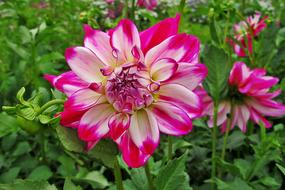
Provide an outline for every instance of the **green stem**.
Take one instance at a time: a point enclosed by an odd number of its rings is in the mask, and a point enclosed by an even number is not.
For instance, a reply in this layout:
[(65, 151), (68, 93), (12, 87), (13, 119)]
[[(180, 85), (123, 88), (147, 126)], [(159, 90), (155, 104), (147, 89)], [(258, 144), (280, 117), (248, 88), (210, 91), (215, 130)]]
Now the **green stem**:
[(225, 157), (226, 150), (227, 146), (227, 142), (229, 134), (231, 123), (231, 119), (229, 118), (228, 117), (227, 124), (225, 135), (223, 140), (223, 144), (221, 156), (221, 160), (224, 161)]
[(216, 152), (217, 136), (217, 125), (218, 109), (218, 103), (216, 100), (214, 103), (214, 119), (213, 117), (214, 122), (212, 132), (212, 155), (211, 160), (212, 164), (211, 177), (211, 190), (215, 190), (216, 189), (214, 181), (215, 181), (216, 175)]
[(132, 5), (131, 10), (131, 17), (134, 22), (135, 20), (135, 8), (136, 10), (135, 0), (132, 0), (132, 3), (131, 7)]
[(266, 140), (266, 129), (263, 123), (261, 122), (259, 123), (260, 129), (260, 134), (262, 143), (263, 142)]
[(154, 183), (153, 185), (153, 180), (150, 170), (149, 163), (147, 162), (144, 167), (146, 176), (148, 181), (149, 189), (150, 190), (155, 190)]
[(124, 3), (124, 7), (122, 15), (123, 18), (128, 18), (128, 0), (125, 0)]
[(114, 162), (114, 171), (115, 181), (117, 189), (118, 190), (124, 190), (123, 185), (121, 171), (118, 159), (118, 158), (116, 155)]
[(52, 106), (58, 104), (62, 104), (66, 101), (65, 100), (59, 99), (55, 99), (53, 100), (52, 100), (43, 105), (37, 112), (37, 115), (39, 115), (47, 109)]
[(173, 146), (172, 141), (172, 137), (170, 136), (168, 136), (168, 159), (171, 160), (172, 158)]

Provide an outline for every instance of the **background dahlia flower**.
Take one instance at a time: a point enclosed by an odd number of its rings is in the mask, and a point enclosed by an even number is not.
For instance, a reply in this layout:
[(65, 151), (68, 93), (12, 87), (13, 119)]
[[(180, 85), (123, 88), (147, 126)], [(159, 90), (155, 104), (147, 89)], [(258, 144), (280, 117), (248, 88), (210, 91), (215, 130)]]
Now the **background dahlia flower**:
[(66, 50), (65, 57), (71, 70), (58, 76), (45, 75), (46, 79), (56, 88), (66, 94), (68, 98), (64, 105), (64, 111), (60, 114), (62, 126), (77, 128), (79, 138), (87, 143), (87, 149), (91, 149), (101, 138), (110, 137), (118, 144), (125, 162), (132, 167), (139, 167), (143, 165), (155, 150), (159, 143), (160, 132), (171, 135), (184, 135), (190, 132), (192, 128), (192, 119), (200, 116), (202, 109), (200, 98), (193, 91), (208, 73), (205, 66), (199, 63), (198, 59), (200, 46), (199, 40), (191, 35), (177, 33), (180, 16), (166, 19), (144, 31), (139, 32), (132, 21), (125, 19), (121, 20), (117, 26), (106, 33), (98, 30), (93, 30), (90, 26), (85, 25), (84, 47), (73, 47)]
[[(235, 52), (239, 57), (243, 57), (247, 56), (246, 48), (250, 52), (248, 53), (252, 54), (252, 37), (256, 37), (261, 31), (265, 29), (267, 25), (266, 26), (265, 20), (269, 17), (267, 16), (261, 18), (261, 15), (258, 11), (254, 16), (250, 16), (246, 18), (246, 21), (242, 21), (237, 24), (234, 25), (234, 31), (235, 35), (234, 37), (240, 44), (240, 45), (231, 40), (230, 39), (230, 43), (233, 47)], [(242, 45), (242, 47), (239, 46)]]
[(150, 10), (153, 10), (157, 5), (157, 0), (138, 0), (137, 4), (142, 7), (144, 7)]
[[(281, 92), (281, 90), (277, 90), (273, 92), (269, 91), (271, 87), (278, 83), (278, 78), (265, 75), (266, 71), (263, 69), (255, 69), (251, 70), (242, 62), (236, 62), (231, 70), (228, 82), (229, 84), (229, 91), (228, 98), (220, 102), (218, 108), (218, 116), (217, 125), (221, 127), (222, 132), (225, 132), (227, 125), (228, 116), (230, 115), (231, 119), (231, 124), (230, 122), (231, 130), (234, 126), (238, 126), (242, 132), (246, 132), (247, 128), (247, 122), (250, 120), (257, 124), (263, 123), (263, 125), (267, 128), (271, 127), (271, 123), (263, 117), (266, 116), (278, 117), (285, 114), (285, 105), (273, 100), (272, 99), (278, 96)], [(214, 113), (213, 102), (206, 92), (203, 88), (199, 88), (194, 91), (201, 97), (204, 104), (204, 115), (210, 116), (208, 124), (211, 128), (213, 125), (213, 117)]]

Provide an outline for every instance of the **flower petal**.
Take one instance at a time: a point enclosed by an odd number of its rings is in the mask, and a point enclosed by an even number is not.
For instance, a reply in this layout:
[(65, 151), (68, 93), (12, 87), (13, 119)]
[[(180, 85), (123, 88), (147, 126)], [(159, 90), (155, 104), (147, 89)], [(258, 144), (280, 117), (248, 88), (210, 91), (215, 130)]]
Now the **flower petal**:
[(116, 58), (113, 55), (113, 50), (110, 44), (110, 37), (107, 33), (97, 30), (93, 30), (90, 26), (86, 25), (84, 25), (85, 36), (84, 39), (84, 46), (88, 48), (94, 52), (97, 57), (106, 65), (115, 66), (116, 62)]
[(201, 115), (202, 113), (202, 103), (198, 95), (184, 87), (184, 86), (177, 84), (165, 84), (160, 87), (159, 94), (159, 99), (160, 101), (164, 101), (175, 104), (176, 105), (184, 110), (191, 118), (195, 118)]
[(146, 52), (152, 48), (153, 47), (159, 44), (167, 38), (178, 33), (179, 22), (180, 20), (180, 16), (178, 13), (175, 18), (168, 18), (143, 31), (141, 32), (140, 33), (140, 37), (142, 44), (141, 43), (143, 53), (146, 54)]
[(75, 74), (83, 80), (90, 83), (96, 82), (100, 82), (103, 80), (103, 76), (100, 71), (100, 69), (104, 67), (104, 64), (97, 58), (95, 54), (88, 49), (84, 47), (76, 47), (72, 48), (67, 48), (65, 54), (66, 59), (70, 67)]
[(121, 113), (120, 113), (113, 115), (109, 120), (108, 127), (109, 125), (110, 130), (109, 134), (114, 141), (117, 139), (129, 128), (130, 124), (130, 116), (127, 114)]
[(150, 72), (151, 78), (155, 81), (159, 81), (161, 82), (167, 80), (171, 77), (172, 77), (175, 72), (176, 72), (178, 65), (175, 60), (168, 58), (164, 58), (166, 59), (161, 59), (157, 61), (152, 64), (151, 64), (150, 68)]
[(198, 59), (200, 47), (200, 43), (198, 39), (195, 37), (191, 35), (183, 34), (178, 34), (168, 38), (156, 46), (152, 48), (146, 53), (145, 60), (146, 65), (150, 65), (160, 59), (165, 58), (171, 58), (175, 60), (177, 62), (181, 62), (198, 63)]
[(134, 23), (131, 21), (127, 19), (122, 19), (119, 23), (114, 29), (109, 32), (111, 37), (111, 44), (114, 49), (117, 50), (117, 53), (121, 54), (121, 55), (125, 61), (133, 61), (135, 57), (133, 54), (134, 47), (140, 49), (141, 45), (140, 39), (139, 37), (139, 33)]
[(110, 117), (114, 114), (114, 111), (110, 104), (100, 104), (96, 105), (87, 111), (82, 117), (78, 128), (78, 132), (79, 138), (85, 141), (96, 141), (100, 139), (104, 136), (109, 132), (108, 122)]
[(88, 83), (80, 79), (74, 72), (70, 71), (69, 71), (57, 76), (46, 74), (45, 73), (44, 78), (50, 82), (55, 88), (64, 93), (68, 96), (70, 96), (79, 89), (86, 88), (90, 85)]
[(181, 63), (178, 63), (178, 68), (174, 75), (172, 76), (170, 80), (166, 81), (169, 83), (174, 83), (179, 84), (189, 89), (189, 90), (193, 90), (204, 80), (208, 73), (207, 67), (205, 65), (201, 64), (191, 64), (183, 62), (179, 62)]
[(98, 93), (88, 88), (83, 88), (85, 89), (81, 89), (72, 94), (65, 103), (64, 106), (65, 109), (71, 109), (76, 110), (78, 111), (87, 109), (97, 104), (101, 103), (106, 102), (104, 95)]
[(158, 102), (153, 104), (151, 108), (151, 110), (154, 114), (157, 120), (159, 128), (160, 131), (166, 134), (178, 136), (188, 134), (192, 129), (192, 122), (190, 118), (184, 110), (178, 107), (171, 103), (158, 101)]
[(149, 154), (146, 154), (141, 151), (134, 143), (128, 132), (125, 132), (117, 141), (117, 142), (122, 153), (123, 160), (125, 161), (127, 165), (133, 168), (137, 168), (142, 166), (146, 163), (150, 156)]
[(137, 111), (132, 115), (131, 122), (129, 129), (130, 137), (131, 135), (132, 140), (138, 148), (146, 154), (152, 154), (158, 145), (159, 141), (159, 132), (157, 122), (153, 114), (147, 110), (142, 109), (142, 110)]
[(76, 128), (79, 126), (80, 121), (82, 117), (88, 110), (89, 109), (81, 110), (67, 109), (63, 109), (65, 110), (59, 114), (61, 118), (60, 119), (60, 123), (62, 126)]

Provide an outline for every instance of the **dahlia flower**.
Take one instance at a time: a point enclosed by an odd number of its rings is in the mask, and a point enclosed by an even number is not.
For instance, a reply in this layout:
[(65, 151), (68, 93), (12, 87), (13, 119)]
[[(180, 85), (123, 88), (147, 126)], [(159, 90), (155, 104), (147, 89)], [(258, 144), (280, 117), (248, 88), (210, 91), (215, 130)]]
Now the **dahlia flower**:
[(150, 10), (153, 10), (157, 5), (157, 0), (138, 0), (138, 2), (137, 2), (139, 6), (144, 7)]
[(106, 33), (98, 30), (93, 30), (90, 26), (85, 25), (84, 47), (77, 46), (67, 49), (65, 55), (68, 64), (71, 70), (58, 76), (45, 75), (46, 79), (56, 88), (66, 94), (68, 98), (64, 105), (64, 110), (60, 113), (62, 126), (77, 128), (79, 138), (86, 142), (88, 151), (102, 138), (112, 138), (118, 145), (125, 162), (132, 167), (138, 167), (143, 166), (159, 144), (160, 132), (165, 134), (178, 136), (188, 134), (192, 128), (192, 119), (200, 116), (202, 109), (200, 98), (192, 91), (207, 76), (207, 70), (205, 66), (199, 63), (198, 59), (200, 46), (199, 40), (194, 36), (186, 34), (177, 34), (180, 16), (175, 17), (166, 19), (144, 31), (139, 32), (133, 22), (127, 19), (121, 20), (117, 26)]
[[(228, 82), (229, 84), (229, 92), (228, 97), (220, 102), (218, 106), (218, 116), (217, 125), (221, 127), (222, 132), (226, 131), (228, 117), (230, 114), (231, 118), (230, 127), (238, 126), (242, 132), (246, 132), (247, 128), (247, 122), (250, 120), (257, 124), (263, 123), (266, 128), (270, 128), (271, 124), (264, 116), (278, 117), (285, 114), (285, 105), (273, 100), (271, 100), (280, 94), (282, 90), (277, 90), (273, 92), (269, 91), (271, 87), (278, 83), (278, 78), (265, 75), (266, 71), (263, 69), (255, 69), (251, 70), (242, 62), (236, 62), (231, 70)], [(213, 102), (202, 87), (194, 91), (201, 97), (204, 104), (204, 115), (211, 116), (207, 123), (211, 128), (213, 125)]]
[[(243, 57), (247, 56), (247, 51), (246, 53), (245, 49), (248, 49), (249, 53), (252, 54), (252, 37), (256, 37), (261, 31), (265, 29), (267, 25), (264, 21), (269, 17), (266, 16), (261, 19), (261, 15), (258, 11), (254, 16), (251, 16), (247, 17), (246, 21), (242, 21), (239, 23), (234, 25), (234, 31), (235, 35), (234, 38), (241, 43), (240, 44), (240, 45), (232, 41), (230, 41), (230, 43), (233, 47), (235, 52), (239, 57)], [(242, 45), (242, 47), (239, 46)]]

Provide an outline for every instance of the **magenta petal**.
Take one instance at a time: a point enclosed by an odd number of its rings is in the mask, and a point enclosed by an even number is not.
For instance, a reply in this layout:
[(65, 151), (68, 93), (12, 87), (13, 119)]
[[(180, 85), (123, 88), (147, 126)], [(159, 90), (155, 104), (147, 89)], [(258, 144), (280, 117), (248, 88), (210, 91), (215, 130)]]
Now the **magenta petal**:
[(78, 128), (78, 132), (79, 138), (85, 141), (97, 141), (106, 135), (109, 131), (108, 122), (109, 122), (109, 118), (114, 114), (114, 110), (112, 109), (111, 105), (107, 104), (98, 104), (93, 107), (86, 112), (82, 117)]
[(172, 76), (170, 80), (167, 81), (167, 83), (172, 83), (179, 84), (189, 89), (189, 90), (193, 90), (204, 80), (208, 73), (207, 67), (205, 65), (201, 64), (192, 64), (181, 62), (179, 63), (178, 64), (178, 68), (174, 75)]
[(119, 113), (114, 115), (109, 119), (109, 123), (108, 123), (110, 130), (109, 134), (114, 141), (117, 139), (129, 128), (130, 124), (130, 116), (127, 114), (121, 113)]
[(68, 64), (74, 73), (83, 80), (89, 83), (96, 82), (100, 82), (103, 80), (103, 76), (101, 73), (100, 68), (104, 68), (104, 64), (97, 57), (92, 51), (87, 48), (83, 47), (75, 47), (71, 48), (67, 48), (65, 54), (66, 60)]
[(149, 154), (146, 154), (141, 151), (140, 150), (134, 143), (131, 138), (128, 132), (127, 132), (123, 134), (117, 142), (122, 153), (123, 160), (125, 161), (127, 165), (133, 168), (137, 168), (142, 166), (146, 163), (150, 156)]
[(159, 44), (163, 41), (169, 37), (178, 33), (179, 22), (180, 20), (180, 16), (178, 13), (175, 18), (168, 18), (143, 31), (141, 32), (140, 33), (140, 38), (142, 43), (141, 46), (143, 47), (141, 47), (144, 54), (153, 47)]
[(72, 94), (80, 89), (85, 88), (87, 88), (89, 84), (86, 82), (80, 79), (74, 72), (70, 71), (69, 71), (57, 76), (56, 76), (45, 74), (44, 77), (47, 80), (52, 84), (55, 88), (64, 93), (68, 96), (71, 96)]
[(111, 37), (111, 43), (112, 47), (116, 50), (117, 56), (122, 56), (122, 58), (126, 61), (131, 61), (135, 58), (132, 52), (134, 47), (140, 49), (141, 45), (141, 44), (138, 31), (134, 23), (131, 21), (127, 19), (122, 19), (119, 23), (114, 29), (109, 32)]
[(178, 65), (175, 60), (168, 58), (164, 58), (166, 59), (161, 59), (157, 61), (152, 64), (151, 64), (150, 68), (150, 72), (151, 78), (155, 81), (161, 81), (159, 82), (165, 81), (172, 77), (176, 71), (178, 66)]
[(146, 53), (145, 60), (146, 65), (150, 65), (160, 59), (165, 58), (171, 58), (178, 62), (198, 63), (198, 59), (200, 47), (200, 43), (198, 39), (194, 36), (185, 34), (178, 34), (168, 38), (156, 46), (152, 48)]
[(60, 118), (61, 116), (60, 123), (63, 126), (77, 128), (82, 117), (87, 110), (79, 110), (81, 111), (70, 109), (64, 109), (64, 111), (60, 113)]
[(192, 122), (190, 118), (184, 110), (178, 107), (171, 103), (166, 102), (162, 102), (158, 102), (153, 104), (152, 111), (156, 117), (160, 131), (166, 134), (178, 136), (188, 134), (192, 129)]
[(158, 145), (159, 141), (159, 131), (158, 127), (157, 122), (152, 112), (143, 109), (137, 111), (132, 115), (131, 119), (131, 123), (128, 131), (130, 135), (132, 140), (137, 147), (146, 154), (152, 154), (155, 150)]
[(192, 91), (181, 85), (177, 84), (166, 84), (160, 87), (159, 95), (159, 99), (160, 101), (164, 101), (175, 104), (177, 106), (183, 109), (190, 116), (188, 117), (194, 118), (199, 117), (202, 113), (202, 108), (203, 106), (199, 96)]
[(115, 66), (116, 62), (116, 58), (113, 55), (113, 50), (110, 44), (110, 37), (107, 33), (97, 30), (93, 30), (90, 26), (86, 25), (84, 25), (85, 36), (84, 39), (84, 46), (88, 48), (106, 65), (108, 65)]
[(97, 104), (101, 103), (106, 102), (106, 100), (104, 96), (88, 88), (84, 88), (86, 89), (81, 89), (72, 94), (65, 103), (64, 106), (65, 109), (71, 109), (76, 110), (78, 111), (87, 109)]

